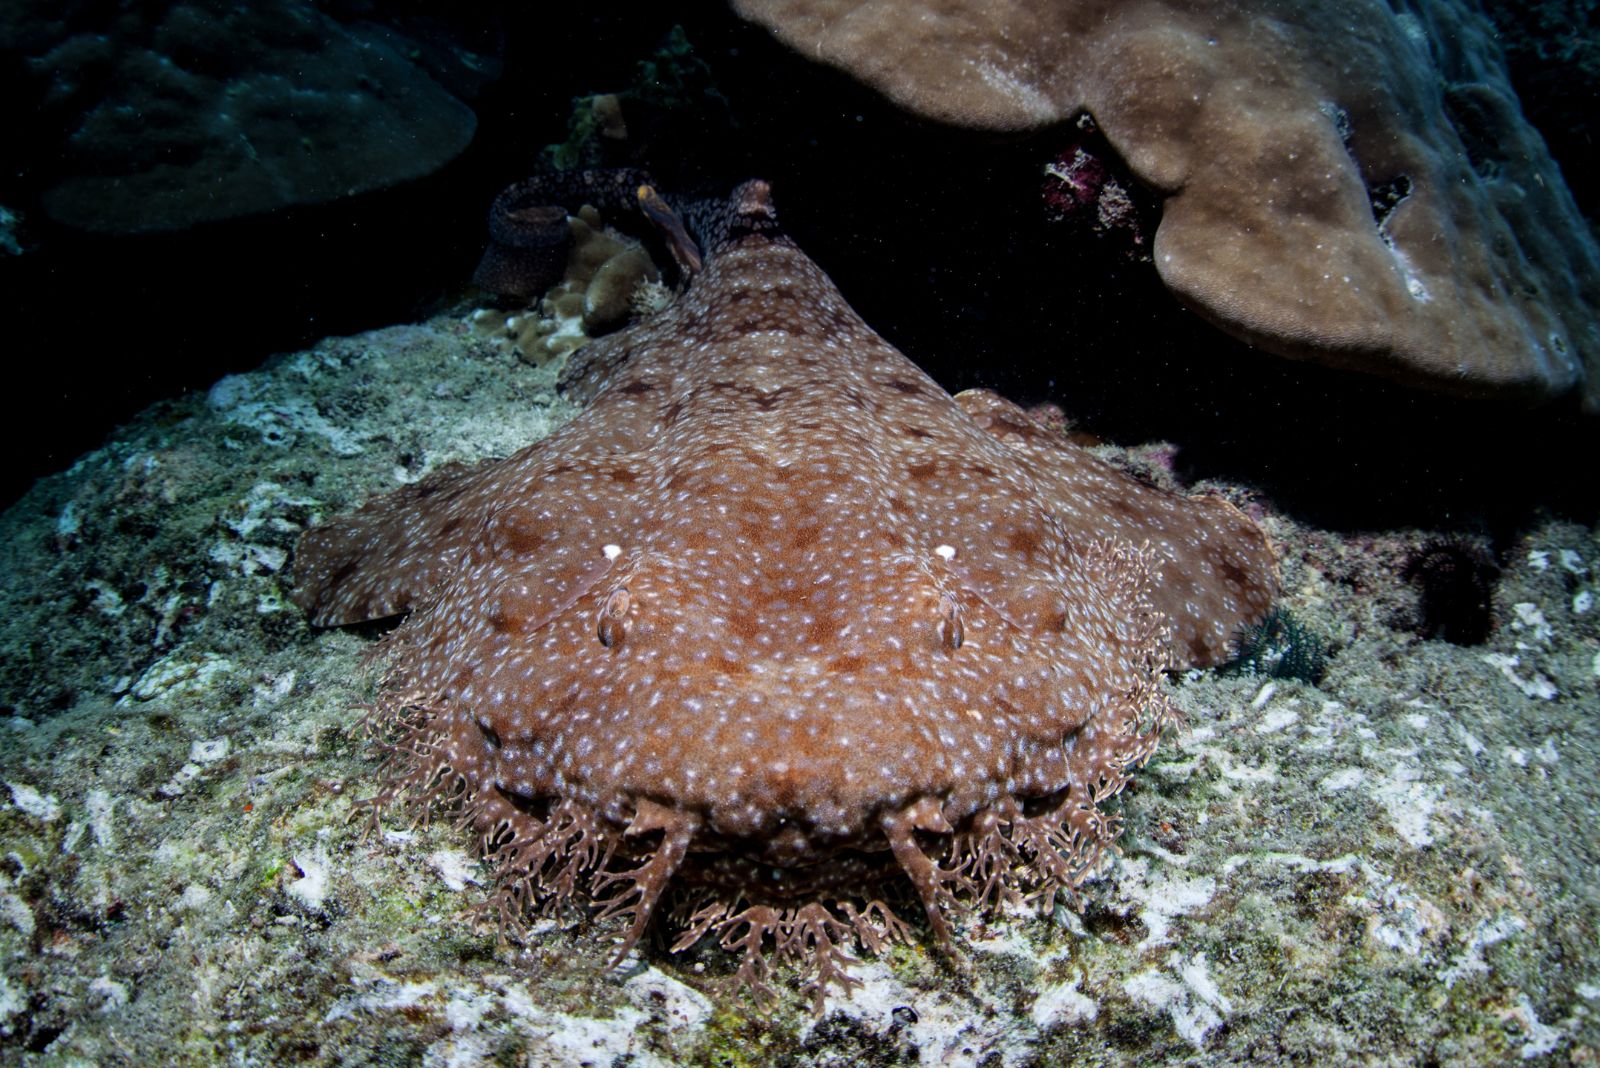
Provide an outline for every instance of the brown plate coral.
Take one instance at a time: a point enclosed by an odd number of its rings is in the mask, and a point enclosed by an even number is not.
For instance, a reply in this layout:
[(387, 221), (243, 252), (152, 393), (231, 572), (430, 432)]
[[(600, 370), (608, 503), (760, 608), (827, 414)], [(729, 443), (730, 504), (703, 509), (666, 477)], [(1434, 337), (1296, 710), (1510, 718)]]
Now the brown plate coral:
[(496, 909), (507, 923), (576, 898), (629, 921), (621, 951), (637, 943), (670, 893), (681, 948), (708, 934), (743, 955), (741, 974), (757, 985), (768, 977), (767, 949), (810, 963), (818, 1003), (858, 940), (870, 949), (907, 934), (895, 898), (913, 889), (942, 943), (954, 904), (1070, 897), (1119, 830), (1103, 804), (1153, 750), (1168, 709), (1158, 683), (1166, 665), (1216, 662), (1239, 627), (1263, 615), (1277, 590), (1274, 556), (1257, 525), (1220, 498), (1182, 498), (1145, 486), (1072, 446), (992, 393), (948, 395), (858, 318), (821, 270), (779, 231), (766, 184), (755, 181), (690, 214), (701, 247), (680, 257), (690, 281), (680, 299), (648, 320), (585, 347), (576, 389), (593, 400), (564, 430), (500, 462), (445, 468), (307, 532), (297, 548), (295, 599), (319, 626), (413, 613), (388, 641), (389, 664), (370, 720), (387, 753), (388, 783), (378, 802), (455, 803), (500, 873)]
[(1455, 0), (1311, 0), (1284, 5), (1273, 0), (1016, 0), (1009, 2), (890, 0), (736, 0), (734, 7), (804, 55), (841, 67), (918, 115), (963, 126), (1001, 130), (1038, 129), (1088, 112), (1136, 177), (1163, 202), (1152, 253), (1161, 278), (1180, 300), (1223, 329), (1269, 351), (1457, 394), (1549, 398), (1580, 389), (1588, 409), (1600, 408), (1600, 253), (1541, 137), (1523, 120), (1487, 19)]

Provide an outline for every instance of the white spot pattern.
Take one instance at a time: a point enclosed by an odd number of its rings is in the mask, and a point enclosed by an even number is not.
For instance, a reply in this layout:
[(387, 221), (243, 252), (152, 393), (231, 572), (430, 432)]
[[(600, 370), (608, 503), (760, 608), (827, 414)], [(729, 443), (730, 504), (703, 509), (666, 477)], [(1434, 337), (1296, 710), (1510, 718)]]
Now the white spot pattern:
[[(1150, 687), (1149, 604), (1167, 615), (1182, 663), (1215, 662), (1237, 628), (1265, 612), (1277, 584), (1271, 552), (1257, 526), (1221, 500), (1177, 498), (1144, 485), (1071, 446), (992, 393), (950, 396), (857, 318), (826, 276), (786, 238), (762, 232), (717, 249), (686, 294), (659, 315), (582, 351), (599, 378), (588, 410), (560, 432), (501, 462), (445, 469), (307, 533), (298, 549), (296, 600), (324, 626), (418, 609), (398, 636), (384, 704), (427, 711), (431, 743), (471, 790), (580, 803), (619, 829), (664, 805), (748, 856), (786, 867), (825, 857), (843, 847), (884, 849), (884, 827), (953, 825), (1001, 799), (1095, 794), (1140, 757), (1132, 697)], [(1150, 589), (1139, 546), (1157, 569)]]

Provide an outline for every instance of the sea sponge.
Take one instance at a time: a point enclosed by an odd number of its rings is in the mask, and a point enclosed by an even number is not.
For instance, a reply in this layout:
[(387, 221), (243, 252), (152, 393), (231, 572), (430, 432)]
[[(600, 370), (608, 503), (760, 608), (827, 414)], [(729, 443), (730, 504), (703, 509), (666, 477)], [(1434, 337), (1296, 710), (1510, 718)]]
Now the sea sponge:
[[(658, 293), (660, 273), (638, 242), (604, 226), (598, 210), (586, 204), (576, 216), (566, 217), (561, 208), (549, 209), (561, 214), (565, 245), (565, 269), (556, 284), (522, 296), (541, 296), (536, 308), (508, 314), (490, 309), (475, 310), (468, 323), (481, 336), (509, 343), (523, 361), (539, 366), (562, 357), (592, 339), (665, 306)], [(639, 301), (635, 295), (645, 286), (655, 286)], [(501, 195), (502, 200), (521, 186), (514, 186)], [(485, 253), (484, 265), (490, 263), (490, 253)]]
[(524, 185), (518, 184), (503, 191), (492, 204), (489, 221), (490, 241), (473, 276), (473, 284), (504, 298), (524, 299), (543, 292), (561, 279), (573, 241), (565, 210), (561, 207), (529, 202)]
[(1088, 112), (1138, 180), (1165, 201), (1152, 252), (1161, 278), (1180, 300), (1226, 331), (1270, 351), (1460, 394), (1551, 398), (1582, 386), (1585, 405), (1600, 411), (1600, 252), (1537, 132), (1523, 121), (1487, 20), (1455, 0), (1420, 0), (1395, 6), (1378, 0), (1130, 0), (734, 0), (734, 8), (804, 54), (837, 65), (919, 115), (968, 127), (1005, 130), (1037, 129)]

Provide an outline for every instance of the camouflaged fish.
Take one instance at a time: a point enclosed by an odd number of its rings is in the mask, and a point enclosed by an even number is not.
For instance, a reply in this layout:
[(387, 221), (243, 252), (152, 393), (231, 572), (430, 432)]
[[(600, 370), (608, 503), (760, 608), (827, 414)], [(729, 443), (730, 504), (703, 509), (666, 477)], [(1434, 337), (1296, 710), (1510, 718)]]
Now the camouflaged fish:
[(847, 982), (852, 951), (911, 936), (903, 899), (917, 898), (937, 941), (951, 945), (951, 911), (1031, 897), (1045, 907), (1075, 891), (1120, 828), (1104, 804), (1152, 752), (1169, 709), (1158, 684), (1164, 668), (1223, 660), (1235, 632), (1265, 614), (1277, 590), (1274, 556), (1260, 528), (1218, 497), (1182, 498), (1136, 482), (984, 390), (950, 396), (855, 315), (828, 277), (778, 228), (768, 186), (756, 180), (688, 216), (693, 236), (649, 189), (640, 204), (665, 230), (688, 281), (676, 302), (647, 320), (586, 346), (575, 388), (589, 406), (560, 431), (503, 460), (445, 468), (307, 532), (297, 548), (295, 598), (318, 626), (412, 613), (388, 640), (388, 665), (371, 719), (388, 756), (381, 804), (456, 805), (500, 875), (492, 905), (507, 924), (574, 899), (627, 922), (618, 959), (656, 922), (683, 948), (708, 935), (739, 955), (742, 977), (763, 986), (776, 956), (801, 963), (819, 1009), (828, 983)]

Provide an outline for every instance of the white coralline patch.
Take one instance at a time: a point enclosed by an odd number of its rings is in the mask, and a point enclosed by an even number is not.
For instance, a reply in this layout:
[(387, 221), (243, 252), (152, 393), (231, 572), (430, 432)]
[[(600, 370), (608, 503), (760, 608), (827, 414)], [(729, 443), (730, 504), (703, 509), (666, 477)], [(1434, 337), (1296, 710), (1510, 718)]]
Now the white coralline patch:
[(295, 534), (300, 527), (281, 513), (289, 509), (314, 507), (321, 502), (312, 498), (293, 493), (277, 482), (263, 481), (252, 485), (246, 495), (235, 504), (235, 515), (225, 520), (225, 526), (241, 539), (248, 539), (265, 530), (283, 534)]
[(203, 765), (215, 763), (225, 759), (230, 751), (230, 743), (227, 736), (194, 741), (190, 748), (189, 759), (194, 762)]
[(492, 997), (482, 993), (457, 991), (452, 993), (450, 999), (442, 1009), (452, 1031), (457, 1032), (469, 1032), (475, 1030), (483, 1019), (494, 1006)]
[(144, 701), (203, 693), (235, 670), (234, 662), (224, 657), (210, 652), (195, 653), (187, 650), (178, 650), (153, 664), (131, 687), (128, 694), (118, 701), (119, 707), (127, 707), (135, 700)]
[(329, 450), (340, 456), (356, 456), (366, 451), (361, 435), (327, 420), (308, 398), (284, 396), (276, 400), (257, 400), (266, 389), (266, 379), (258, 374), (228, 375), (213, 386), (207, 396), (208, 405), (228, 423), (255, 432), (263, 444), (274, 447), (291, 447), (304, 435), (323, 438)]
[(207, 767), (226, 758), (231, 746), (226, 737), (192, 742), (188, 760), (157, 791), (162, 796), (171, 798), (183, 795), (191, 783), (202, 775)]
[(1253, 729), (1259, 734), (1266, 734), (1278, 732), (1298, 722), (1301, 718), (1300, 713), (1292, 708), (1285, 706), (1272, 709), (1262, 716)]
[(1172, 940), (1172, 919), (1204, 909), (1216, 892), (1217, 881), (1209, 876), (1188, 877), (1161, 869), (1152, 872), (1150, 862), (1142, 858), (1122, 857), (1117, 864), (1117, 890), (1140, 905), (1139, 918), (1148, 933), (1136, 948), (1139, 953)]
[(95, 845), (103, 849), (110, 849), (115, 842), (113, 815), (114, 817), (115, 800), (106, 790), (97, 787), (90, 790), (85, 798), (90, 832)]
[(661, 1018), (667, 1030), (676, 1033), (691, 1033), (701, 1029), (713, 1013), (714, 1007), (710, 1000), (698, 991), (653, 966), (623, 983), (625, 995), (636, 1008)]
[(28, 1001), (26, 990), (15, 987), (4, 973), (0, 973), (0, 1025), (4, 1025), (14, 1016), (21, 1012), (26, 1008)]
[(1521, 993), (1518, 1004), (1507, 1014), (1520, 1024), (1527, 1038), (1519, 1049), (1520, 1059), (1527, 1060), (1548, 1055), (1556, 1050), (1565, 1035), (1561, 1029), (1542, 1023), (1539, 1019), (1535, 1008), (1526, 993)]
[[(312, 498), (295, 495), (276, 482), (264, 481), (252, 486), (247, 494), (234, 505), (232, 516), (225, 520), (226, 533), (211, 545), (209, 553), (212, 560), (245, 577), (281, 572), (287, 560), (287, 551), (270, 543), (270, 536), (287, 537), (298, 533), (300, 526), (286, 514), (312, 508), (321, 503)], [(260, 540), (262, 535), (269, 535), (267, 543)]]
[(98, 1011), (102, 1013), (110, 1013), (128, 1004), (132, 998), (127, 985), (107, 976), (100, 976), (90, 982), (88, 989), (90, 995), (98, 1001)]
[(11, 801), (14, 806), (28, 816), (44, 822), (52, 822), (60, 816), (61, 808), (58, 799), (52, 794), (44, 794), (30, 784), (7, 781), (6, 785), (11, 790)]
[[(914, 990), (899, 981), (884, 962), (872, 959), (852, 967), (852, 977), (861, 980), (860, 986), (852, 986), (846, 994), (829, 999), (827, 1018), (840, 1014), (878, 1035), (896, 1034), (916, 1049), (917, 1063), (924, 1068), (971, 1068), (992, 1063), (997, 1054), (1000, 1064), (1010, 1067), (1027, 1062), (1030, 1051), (1022, 1037), (990, 1013), (975, 1013), (970, 1003), (945, 994)], [(915, 1006), (914, 1019), (904, 1019), (896, 1015), (896, 1010)], [(811, 1021), (801, 1035), (809, 1035), (819, 1021)]]
[(1436, 940), (1449, 930), (1449, 921), (1438, 907), (1368, 861), (1349, 854), (1324, 861), (1296, 854), (1269, 853), (1233, 856), (1223, 864), (1223, 872), (1231, 872), (1248, 864), (1269, 863), (1285, 866), (1294, 871), (1360, 875), (1364, 885), (1351, 890), (1343, 900), (1344, 905), (1366, 918), (1368, 936), (1381, 945), (1410, 956), (1419, 956), (1425, 945)]
[(25, 937), (31, 937), (35, 931), (36, 923), (33, 913), (25, 901), (10, 891), (10, 883), (4, 876), (0, 876), (0, 923), (13, 927)]
[(1228, 759), (1219, 761), (1219, 770), (1224, 778), (1238, 783), (1262, 783), (1274, 781), (1278, 776), (1276, 765), (1270, 763), (1259, 766), (1244, 764), (1234, 760), (1230, 755)]
[(1413, 892), (1403, 884), (1369, 867), (1362, 871), (1369, 885), (1368, 893), (1349, 895), (1347, 905), (1370, 908), (1367, 933), (1373, 940), (1390, 949), (1414, 957), (1420, 956), (1425, 945), (1449, 928), (1448, 920), (1437, 906)]
[(1553, 629), (1538, 606), (1530, 602), (1523, 602), (1513, 605), (1513, 610), (1517, 618), (1511, 624), (1513, 631), (1524, 633), (1541, 643), (1548, 643), (1553, 635)]
[(159, 787), (157, 791), (160, 796), (168, 798), (173, 798), (181, 796), (186, 792), (188, 785), (200, 776), (203, 770), (199, 764), (190, 761), (183, 764), (166, 783)]
[(477, 863), (461, 849), (440, 849), (428, 855), (427, 860), (450, 890), (461, 892), (469, 883), (477, 885), (480, 881), (476, 873)]
[(387, 977), (367, 979), (358, 977), (351, 981), (361, 992), (340, 999), (324, 1014), (322, 1022), (326, 1024), (341, 1019), (353, 1018), (359, 1013), (401, 1012), (425, 1008), (439, 993), (438, 984), (430, 981), (402, 983)]
[(125, 614), (127, 606), (120, 594), (111, 586), (103, 580), (93, 580), (85, 584), (85, 590), (93, 594), (92, 607), (106, 617), (112, 619), (120, 618)]
[(1416, 848), (1426, 847), (1435, 841), (1431, 826), (1432, 815), (1443, 793), (1442, 785), (1420, 781), (1421, 770), (1414, 765), (1400, 763), (1369, 785), (1368, 792), (1384, 809), (1396, 833), (1408, 844)]
[(311, 910), (318, 911), (322, 909), (329, 889), (330, 869), (327, 856), (307, 851), (296, 854), (292, 861), (301, 873), (301, 877), (288, 884), (287, 892)]
[(1465, 946), (1449, 966), (1439, 973), (1439, 978), (1448, 989), (1463, 978), (1476, 974), (1486, 973), (1490, 970), (1482, 957), (1484, 949), (1503, 941), (1526, 929), (1528, 923), (1518, 915), (1503, 912), (1490, 919), (1482, 920), (1464, 938)]
[(324, 1023), (365, 1015), (432, 1014), (448, 1031), (428, 1048), (424, 1062), (441, 1065), (471, 1065), (489, 1062), (508, 1030), (530, 1043), (525, 1063), (564, 1068), (568, 1066), (626, 1063), (642, 1068), (667, 1068), (668, 1060), (650, 1051), (641, 1030), (653, 1020), (661, 1020), (668, 1032), (691, 1036), (709, 1017), (713, 1007), (702, 995), (652, 969), (625, 984), (633, 1004), (620, 1006), (603, 1018), (559, 1012), (540, 1003), (524, 978), (501, 975), (484, 976), (481, 982), (463, 981), (444, 990), (436, 981), (401, 983), (387, 977), (353, 979), (357, 991), (342, 999), (324, 1015)]
[(1365, 774), (1361, 768), (1355, 767), (1346, 767), (1330, 773), (1322, 778), (1319, 782), (1319, 787), (1323, 790), (1330, 793), (1342, 791), (1358, 785), (1363, 781)]
[(297, 677), (297, 672), (291, 669), (279, 674), (267, 673), (262, 682), (252, 686), (252, 696), (257, 705), (278, 703), (291, 694)]
[(1168, 963), (1169, 972), (1154, 969), (1136, 974), (1123, 982), (1124, 991), (1133, 999), (1168, 1015), (1179, 1035), (1197, 1049), (1202, 1049), (1208, 1036), (1217, 1029), (1232, 1010), (1231, 1002), (1219, 990), (1210, 975), (1204, 952), (1188, 958), (1174, 956)]
[(999, 924), (989, 927), (986, 935), (972, 934), (969, 938), (970, 947), (974, 952), (998, 956), (1013, 956), (1039, 964), (1045, 959), (1036, 951), (1022, 932), (1019, 924), (1038, 914), (1026, 904), (1009, 903), (1001, 906), (1000, 915), (1017, 923)]
[(664, 1068), (667, 1062), (644, 1049), (638, 1030), (650, 1017), (629, 1005), (621, 1008), (608, 1018), (602, 1019), (551, 1011), (539, 1005), (523, 986), (504, 990), (499, 999), (501, 1007), (513, 1017), (520, 1029), (536, 1038), (537, 1044), (529, 1063), (560, 1065), (598, 1065), (624, 1062), (644, 1068)]
[(1553, 700), (1560, 695), (1553, 682), (1543, 675), (1535, 672), (1525, 679), (1517, 670), (1521, 665), (1520, 657), (1512, 654), (1498, 653), (1489, 653), (1481, 658), (1484, 662), (1496, 668), (1514, 685), (1527, 696), (1543, 700)]
[(64, 540), (70, 540), (76, 537), (81, 530), (82, 522), (82, 517), (75, 502), (68, 502), (56, 518), (55, 528), (57, 535)]
[(191, 884), (185, 887), (175, 904), (179, 910), (194, 912), (205, 908), (213, 898), (212, 892), (207, 888), (199, 884)]
[(287, 552), (281, 548), (228, 541), (214, 543), (208, 552), (212, 560), (245, 577), (279, 572), (287, 561)]
[(1224, 861), (1220, 870), (1225, 876), (1251, 863), (1269, 863), (1287, 866), (1292, 870), (1302, 872), (1320, 872), (1345, 873), (1364, 868), (1364, 863), (1350, 853), (1326, 860), (1319, 860), (1299, 854), (1280, 852), (1236, 854)]
[(1041, 992), (1035, 1000), (1030, 1012), (1031, 1021), (1042, 1030), (1065, 1025), (1074, 1025), (1095, 1020), (1099, 1011), (1098, 1003), (1078, 990), (1080, 979), (1074, 978), (1069, 982), (1048, 987)]

